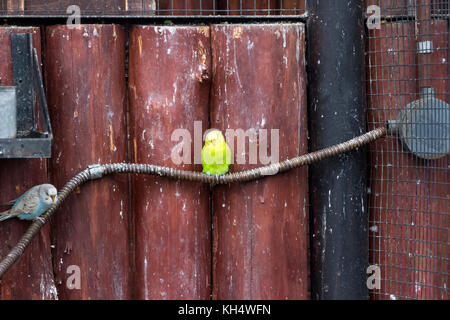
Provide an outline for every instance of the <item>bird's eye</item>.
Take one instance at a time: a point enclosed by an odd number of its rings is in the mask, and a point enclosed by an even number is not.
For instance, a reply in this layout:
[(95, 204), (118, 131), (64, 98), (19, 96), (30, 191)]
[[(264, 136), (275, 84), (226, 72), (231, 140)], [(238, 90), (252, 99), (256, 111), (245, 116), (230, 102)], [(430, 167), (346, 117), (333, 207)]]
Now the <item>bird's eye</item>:
[(48, 196), (47, 198), (46, 196), (45, 200), (49, 200)]

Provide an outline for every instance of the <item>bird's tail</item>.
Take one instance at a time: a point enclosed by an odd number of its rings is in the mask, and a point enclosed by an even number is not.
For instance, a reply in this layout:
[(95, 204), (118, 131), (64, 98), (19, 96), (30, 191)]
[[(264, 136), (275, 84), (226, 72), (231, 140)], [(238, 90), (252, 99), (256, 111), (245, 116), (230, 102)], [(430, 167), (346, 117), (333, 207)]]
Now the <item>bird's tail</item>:
[[(14, 205), (17, 200), (18, 199), (15, 199), (8, 202), (4, 203), (2, 203), (0, 205), (1, 206), (9, 206)], [(0, 214), (2, 214), (1, 212)]]
[(14, 216), (11, 214), (9, 214), (10, 210), (6, 210), (8, 211), (1, 212), (0, 215), (0, 222), (8, 219)]

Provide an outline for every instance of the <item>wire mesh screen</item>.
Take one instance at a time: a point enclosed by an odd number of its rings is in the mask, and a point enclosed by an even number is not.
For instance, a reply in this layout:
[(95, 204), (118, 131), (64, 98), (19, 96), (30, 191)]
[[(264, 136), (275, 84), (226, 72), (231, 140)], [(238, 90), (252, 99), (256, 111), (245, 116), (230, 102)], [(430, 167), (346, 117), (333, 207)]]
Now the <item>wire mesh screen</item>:
[[(390, 135), (377, 141), (370, 146), (369, 208), (370, 264), (380, 266), (381, 282), (379, 287), (370, 291), (373, 299), (448, 299), (449, 252), (450, 170), (450, 156), (427, 150), (427, 156), (415, 154), (395, 135)], [(381, 18), (379, 25), (367, 30), (366, 55), (367, 79), (368, 129), (372, 130), (398, 118), (402, 111), (414, 105), (416, 101), (427, 98), (432, 102), (423, 104), (425, 108), (435, 110), (437, 115), (442, 115), (450, 103), (449, 90), (450, 65), (449, 60), (449, 4), (447, 0), (366, 0), (366, 6), (373, 5), (378, 7)], [(75, 5), (79, 7), (81, 16), (187, 16), (279, 16), (299, 15), (305, 12), (305, 0), (105, 0), (99, 1), (75, 0), (0, 0), (0, 16), (67, 16), (69, 7)], [(430, 134), (440, 145), (448, 143), (448, 138)], [(425, 130), (433, 130), (425, 122)], [(418, 139), (412, 143), (421, 144)]]
[[(430, 153), (428, 157), (414, 155), (396, 135), (390, 135), (373, 143), (370, 148), (370, 258), (371, 264), (378, 265), (381, 273), (381, 284), (370, 292), (373, 299), (448, 299), (449, 254), (450, 156)], [(416, 0), (378, 0), (367, 3), (379, 6), (381, 15), (381, 24), (378, 28), (368, 29), (366, 48), (368, 117), (369, 130), (377, 127), (389, 120), (397, 119), (400, 112), (420, 99), (433, 98), (422, 106), (438, 115), (448, 114), (449, 92), (449, 38), (448, 1)], [(448, 144), (449, 137), (434, 136), (438, 143)], [(437, 129), (422, 123), (425, 131)]]
[(166, 16), (225, 15), (235, 16), (260, 15), (276, 16), (283, 15), (297, 15), (303, 13), (305, 9), (305, 0), (105, 0), (99, 1), (77, 0), (0, 0), (0, 15), (16, 14), (25, 15), (57, 15), (55, 16), (67, 15), (67, 11), (70, 6), (75, 5), (79, 7), (82, 15), (89, 16), (141, 15), (151, 16), (152, 15)]

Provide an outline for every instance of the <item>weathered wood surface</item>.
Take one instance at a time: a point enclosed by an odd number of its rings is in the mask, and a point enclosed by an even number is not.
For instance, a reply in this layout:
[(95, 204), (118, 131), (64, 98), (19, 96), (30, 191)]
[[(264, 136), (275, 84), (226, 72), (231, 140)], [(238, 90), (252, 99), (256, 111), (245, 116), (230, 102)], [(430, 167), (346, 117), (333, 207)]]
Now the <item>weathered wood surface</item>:
[[(308, 285), (308, 220), (307, 197), (307, 168), (303, 168), (254, 182), (221, 186), (215, 186), (213, 195), (213, 298), (218, 299), (305, 299), (309, 298)], [(211, 102), (211, 126), (222, 130), (231, 129), (254, 130), (268, 129), (268, 154), (277, 148), (276, 143), (271, 143), (271, 129), (279, 129), (279, 160), (307, 153), (306, 90), (304, 24), (265, 24), (261, 25), (212, 25), (213, 83)], [(231, 171), (239, 171), (262, 165), (259, 156), (256, 164), (249, 164), (249, 146), (245, 147), (245, 164), (232, 164)], [(235, 157), (242, 153), (233, 146), (237, 140), (227, 139)]]
[[(175, 164), (171, 156), (175, 146), (180, 143), (178, 136), (172, 137), (176, 129), (186, 129), (194, 141), (194, 121), (200, 121), (204, 131), (208, 126), (208, 103), (210, 88), (210, 27), (134, 26), (130, 31), (130, 49), (129, 90), (131, 143), (133, 150), (133, 161), (139, 163), (148, 163), (181, 169), (201, 171), (201, 164), (193, 164), (194, 154), (194, 145), (187, 140), (183, 140), (190, 151), (189, 163)], [(210, 273), (211, 249), (209, 202), (209, 190), (207, 185), (184, 181), (177, 181), (150, 176), (135, 175), (132, 180), (132, 187), (136, 248), (136, 299), (209, 299), (211, 282)], [(201, 131), (198, 145), (201, 150)]]
[(133, 15), (147, 14), (150, 15), (155, 14), (155, 9), (161, 15), (200, 15), (202, 10), (208, 10), (210, 15), (213, 8), (213, 1), (205, 0), (201, 2), (197, 0), (147, 0), (143, 1), (139, 0), (117, 0), (95, 1), (81, 0), (77, 1), (69, 0), (35, 0), (31, 1), (25, 1), (24, 10), (38, 10), (40, 14), (56, 12), (65, 12), (68, 7), (72, 5), (80, 6), (81, 14), (97, 14), (112, 15), (116, 14)]
[[(370, 263), (379, 265), (381, 270), (381, 289), (371, 291), (374, 299), (448, 299), (446, 285), (448, 270), (448, 237), (450, 198), (450, 156), (435, 160), (421, 160), (405, 150), (396, 136), (388, 136), (377, 141), (371, 145), (370, 212)], [(417, 61), (414, 23), (400, 23), (382, 24), (382, 29), (369, 32), (367, 63), (368, 77), (372, 80), (368, 84), (368, 116), (369, 130), (384, 124), (386, 120), (396, 118), (399, 111), (409, 103), (419, 98), (420, 81), (416, 81), (419, 77), (416, 66)], [(433, 83), (437, 97), (448, 102), (448, 24), (444, 21), (434, 21), (432, 25), (432, 40), (436, 50), (431, 54)]]
[[(47, 96), (54, 133), (54, 140), (50, 170), (51, 179), (57, 187), (61, 187), (78, 172), (90, 164), (120, 162), (127, 161), (125, 61), (125, 33), (122, 27), (111, 25), (86, 25), (72, 29), (64, 25), (46, 27), (45, 63)], [(62, 299), (126, 299), (131, 297), (130, 286), (129, 206), (128, 179), (127, 175), (113, 175), (85, 185), (66, 200), (56, 214), (52, 226), (53, 242), (56, 246), (53, 255), (54, 271), (58, 287), (58, 291)], [(81, 276), (80, 289), (69, 289), (67, 282), (74, 284), (69, 277), (74, 274), (68, 267), (74, 265), (79, 267)]]
[[(217, 0), (216, 8), (218, 9), (218, 13), (232, 15), (275, 15), (279, 14), (284, 15), (294, 15), (303, 13), (305, 9), (305, 0), (264, 0), (260, 1), (248, 0)], [(220, 11), (229, 10), (229, 13), (222, 12)]]
[[(47, 224), (32, 242), (30, 246), (19, 260), (0, 281), (0, 299), (55, 299), (57, 296), (52, 267), (50, 241), (50, 228)], [(38, 159), (0, 159), (0, 178), (2, 182), (0, 186), (0, 204), (17, 198), (34, 185), (48, 182), (46, 161)], [(40, 55), (41, 42), (40, 29), (35, 27), (0, 27), (0, 43), (2, 43), (2, 50), (0, 50), (0, 86), (13, 85), (11, 49), (10, 34), (15, 33), (33, 33), (33, 45)], [(30, 222), (11, 219), (0, 223), (0, 258), (5, 257), (29, 226)], [(9, 207), (0, 207), (1, 212)]]
[(305, 12), (305, 0), (278, 0), (279, 5), (278, 6), (279, 9), (281, 9), (280, 14), (283, 15), (290, 15), (301, 14)]
[[(380, 15), (391, 16), (397, 16), (401, 15), (414, 14), (414, 4), (417, 0), (365, 0), (366, 8), (374, 5), (380, 7)], [(373, 14), (370, 11), (369, 14)]]
[(15, 14), (19, 13), (24, 10), (25, 6), (25, 0), (2, 0), (4, 1), (0, 1), (0, 10), (4, 10), (8, 12), (9, 13)]
[[(160, 0), (156, 5), (157, 8), (160, 15), (208, 15), (212, 14), (214, 6), (213, 5), (213, 1), (203, 0), (205, 1), (193, 0)], [(203, 12), (204, 9), (207, 12)]]
[(269, 11), (277, 8), (277, 0), (263, 0), (255, 2), (254, 0), (218, 0), (217, 8), (220, 10), (229, 10), (228, 15), (262, 15), (275, 14), (275, 11), (271, 12)]
[(0, 3), (0, 10), (6, 10), (12, 13), (20, 13), (24, 11), (28, 15), (65, 14), (68, 7), (74, 5), (80, 8), (82, 16), (90, 14), (103, 15), (115, 15), (119, 14), (128, 15), (151, 15), (158, 11), (160, 15), (194, 15), (211, 14), (214, 7), (213, 0), (204, 0), (201, 2), (197, 0), (147, 0), (143, 1), (137, 0), (110, 0), (98, 1), (80, 0), (76, 1), (72, 0), (7, 0)]
[(110, 13), (116, 14), (120, 10), (125, 10), (127, 0), (104, 0), (100, 1), (82, 0), (25, 0), (24, 8), (27, 14), (35, 14), (39, 15), (52, 14), (64, 14), (69, 6), (75, 5), (79, 7), (81, 11), (81, 15), (92, 14)]
[(133, 15), (152, 15), (157, 13), (160, 15), (198, 15), (227, 14), (223, 10), (230, 10), (229, 15), (273, 15), (277, 14), (292, 15), (304, 13), (305, 7), (305, 0), (265, 0), (261, 1), (247, 0), (148, 0), (141, 1), (139, 0), (116, 0), (96, 1), (80, 0), (76, 1), (72, 0), (7, 0), (0, 3), (0, 10), (7, 10), (13, 13), (20, 13), (24, 11), (29, 15), (56, 14), (65, 13), (68, 7), (75, 4), (81, 8), (81, 14), (101, 14), (110, 15), (114, 14)]

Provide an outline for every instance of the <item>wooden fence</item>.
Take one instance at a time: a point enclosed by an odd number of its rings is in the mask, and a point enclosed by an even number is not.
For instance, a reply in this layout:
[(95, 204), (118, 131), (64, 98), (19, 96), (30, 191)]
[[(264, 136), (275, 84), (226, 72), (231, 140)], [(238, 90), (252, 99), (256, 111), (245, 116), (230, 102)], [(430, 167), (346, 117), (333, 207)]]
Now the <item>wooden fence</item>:
[[(283, 159), (307, 152), (305, 46), (304, 24), (265, 24), (261, 25), (164, 26), (134, 26), (129, 29), (129, 64), (126, 78), (126, 33), (123, 27), (115, 25), (83, 25), (72, 29), (65, 25), (45, 27), (41, 35), (38, 28), (33, 29), (37, 46), (43, 41), (43, 69), (54, 135), (52, 157), (47, 164), (42, 160), (0, 160), (2, 201), (16, 197), (33, 184), (49, 181), (59, 187), (88, 164), (133, 161), (201, 171), (201, 164), (173, 165), (171, 151), (178, 142), (171, 139), (174, 129), (185, 128), (194, 136), (194, 121), (201, 123), (202, 132), (209, 128), (270, 129), (279, 129), (280, 146), (279, 157)], [(307, 169), (303, 168), (256, 182), (215, 187), (211, 194), (209, 185), (145, 176), (116, 175), (88, 183), (70, 197), (13, 268), (3, 277), (0, 287), (1, 299), (33, 298), (58, 299), (235, 299), (242, 298), (265, 299), (305, 299), (309, 297), (308, 259)], [(1, 255), (5, 255), (28, 225), (22, 221), (8, 221), (0, 225)], [(80, 289), (70, 288), (71, 265), (79, 268), (81, 277)], [(20, 27), (2, 27), (0, 36), (7, 44), (10, 32), (24, 32)], [(2, 85), (11, 83), (11, 66), (2, 64)], [(1, 61), (10, 61), (10, 50), (1, 50)], [(251, 167), (235, 164), (230, 169), (236, 171)], [(193, 145), (190, 163), (195, 163)]]

